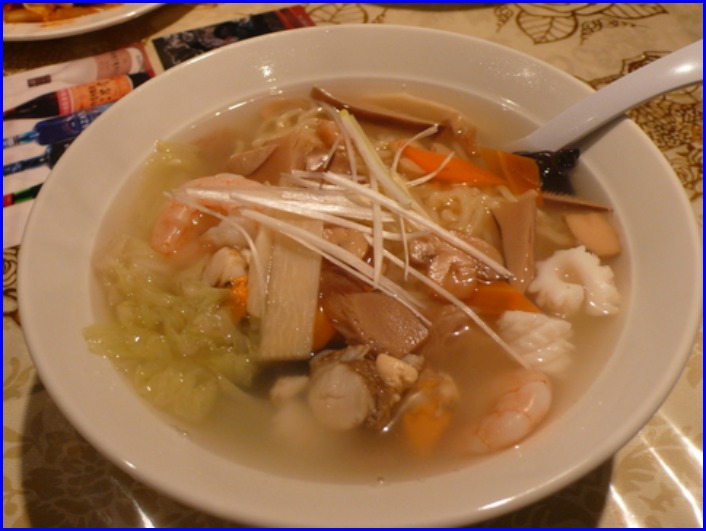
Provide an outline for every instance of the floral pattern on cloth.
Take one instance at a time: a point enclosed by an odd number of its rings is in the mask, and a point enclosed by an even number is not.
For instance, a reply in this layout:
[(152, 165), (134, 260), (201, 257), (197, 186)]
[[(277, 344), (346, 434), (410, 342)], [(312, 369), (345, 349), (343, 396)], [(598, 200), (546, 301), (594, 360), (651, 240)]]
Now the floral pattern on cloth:
[(634, 26), (639, 20), (668, 14), (667, 10), (661, 4), (634, 4), (612, 3), (607, 4), (585, 3), (548, 3), (546, 4), (504, 4), (496, 9), (499, 22), (502, 26), (514, 19), (523, 32), (536, 44), (552, 43), (578, 34), (583, 41), (600, 30)]

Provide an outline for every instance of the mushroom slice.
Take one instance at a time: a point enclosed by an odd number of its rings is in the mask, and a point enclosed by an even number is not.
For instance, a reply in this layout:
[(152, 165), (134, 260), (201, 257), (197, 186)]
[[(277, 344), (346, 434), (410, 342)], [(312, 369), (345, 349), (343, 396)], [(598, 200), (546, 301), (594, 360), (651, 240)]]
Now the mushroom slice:
[(272, 154), (277, 147), (277, 144), (269, 144), (258, 147), (242, 152), (231, 155), (229, 159), (227, 167), (233, 173), (247, 177), (253, 173), (265, 163), (265, 162)]
[(549, 203), (570, 207), (575, 207), (599, 211), (610, 211), (613, 209), (608, 206), (590, 201), (571, 195), (543, 191), (539, 194), (543, 200)]
[(537, 209), (535, 192), (531, 191), (524, 194), (516, 201), (505, 201), (493, 208), (492, 212), (501, 229), (503, 250), (507, 268), (513, 273), (513, 278), (509, 280), (512, 285), (523, 293), (534, 277), (535, 269), (534, 247)]
[(329, 104), (338, 109), (345, 109), (357, 117), (374, 121), (407, 128), (424, 129), (440, 124), (433, 121), (425, 120), (409, 115), (393, 111), (370, 103), (366, 103), (350, 100), (343, 100), (335, 96), (328, 91), (319, 87), (314, 87), (311, 92), (312, 97), (317, 100)]
[(586, 247), (586, 249), (601, 257), (609, 257), (618, 255), (621, 251), (621, 246), (619, 237), (616, 230), (604, 212), (581, 212), (579, 213), (571, 213), (565, 215), (565, 220), (570, 230), (577, 240)]
[(366, 345), (379, 352), (386, 353), (399, 358), (412, 351), (427, 338), (428, 330), (416, 315), (404, 305), (388, 295), (378, 292), (360, 292), (346, 293), (324, 292), (322, 302), (326, 312), (333, 322), (336, 329), (349, 341)]

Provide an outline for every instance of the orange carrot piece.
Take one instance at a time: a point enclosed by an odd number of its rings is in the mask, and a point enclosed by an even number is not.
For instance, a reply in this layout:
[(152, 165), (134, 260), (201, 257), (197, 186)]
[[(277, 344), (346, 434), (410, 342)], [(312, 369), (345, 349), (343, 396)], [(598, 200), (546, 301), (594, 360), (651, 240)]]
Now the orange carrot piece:
[[(499, 176), (469, 161), (453, 156), (447, 164), (434, 178), (448, 182), (461, 183), (466, 183), (477, 186), (487, 186), (504, 185), (508, 183)], [(442, 164), (446, 158), (446, 155), (437, 153), (413, 146), (407, 146), (403, 151), (403, 155), (416, 164), (425, 171), (430, 173), (436, 171)]]
[(453, 415), (452, 406), (448, 403), (448, 399), (441, 387), (441, 382), (434, 378), (423, 378), (417, 383), (419, 391), (422, 395), (422, 400), (417, 402), (406, 410), (402, 418), (402, 425), (407, 444), (414, 453), (419, 456), (428, 456), (436, 448), (451, 422)]
[(530, 190), (540, 191), (541, 185), (539, 167), (534, 159), (516, 154), (488, 148), (481, 148), (480, 152), (483, 159), (491, 171), (503, 176), (507, 181), (508, 186), (513, 193), (518, 195)]
[(248, 277), (245, 275), (233, 279), (230, 284), (229, 302), (231, 311), (231, 315), (235, 323), (237, 323), (243, 318), (247, 311), (248, 289)]
[(483, 284), (479, 283), (476, 290), (472, 296), (464, 301), (469, 305), (477, 308), (479, 312), (491, 315), (499, 315), (505, 311), (514, 310), (539, 313), (540, 309), (521, 292), (512, 286), (506, 281), (495, 281), (487, 284)]
[(504, 175), (504, 171), (500, 162), (500, 151), (496, 149), (481, 147), (479, 153), (485, 164), (489, 170), (493, 173), (497, 175)]
[(535, 160), (531, 158), (511, 153), (501, 152), (500, 162), (511, 189), (514, 193), (519, 194), (529, 190), (534, 190), (539, 192), (541, 187), (539, 168)]
[(325, 312), (322, 305), (320, 303), (317, 312), (315, 315), (314, 324), (312, 346), (312, 351), (315, 352), (324, 348), (332, 339), (336, 333), (336, 330), (331, 320)]
[(434, 402), (426, 402), (407, 412), (403, 418), (403, 425), (408, 443), (416, 455), (425, 456), (431, 454), (451, 422), (452, 414), (449, 410), (438, 411), (438, 405)]

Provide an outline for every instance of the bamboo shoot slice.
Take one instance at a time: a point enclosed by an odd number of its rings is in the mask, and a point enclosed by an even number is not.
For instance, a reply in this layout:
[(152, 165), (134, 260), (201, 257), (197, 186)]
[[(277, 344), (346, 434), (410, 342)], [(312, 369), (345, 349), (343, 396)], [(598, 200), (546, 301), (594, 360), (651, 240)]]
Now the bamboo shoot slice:
[[(275, 361), (308, 359), (311, 355), (314, 323), (319, 303), (319, 288), (321, 261), (321, 255), (280, 233), (274, 235), (265, 310), (261, 323), (260, 332), (259, 356), (261, 361)], [(323, 222), (289, 215), (283, 218), (289, 223), (321, 237), (323, 233)]]

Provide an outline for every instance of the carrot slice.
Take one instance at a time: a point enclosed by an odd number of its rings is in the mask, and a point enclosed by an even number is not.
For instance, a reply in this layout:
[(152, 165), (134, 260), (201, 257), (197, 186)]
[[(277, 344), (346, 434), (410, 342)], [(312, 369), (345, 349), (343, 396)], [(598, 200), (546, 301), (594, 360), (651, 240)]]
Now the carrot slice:
[(451, 406), (447, 403), (449, 398), (444, 395), (441, 382), (434, 378), (429, 378), (418, 381), (419, 390), (424, 398), (417, 402), (404, 412), (402, 419), (402, 425), (408, 446), (417, 456), (427, 456), (431, 454), (450, 425), (453, 414)]
[(515, 310), (529, 312), (540, 312), (539, 308), (521, 292), (512, 286), (506, 281), (495, 281), (487, 284), (483, 284), (479, 283), (477, 288), (473, 295), (465, 301), (468, 305), (478, 308), (478, 311), (490, 315), (499, 315), (506, 311)]
[(535, 160), (528, 157), (505, 152), (500, 152), (500, 162), (511, 189), (515, 194), (521, 194), (529, 190), (534, 190), (539, 192), (541, 187), (539, 168)]
[(451, 422), (452, 415), (450, 411), (438, 411), (436, 403), (430, 402), (421, 405), (406, 414), (403, 418), (403, 424), (408, 443), (416, 455), (425, 456), (431, 454)]
[(530, 190), (540, 191), (541, 185), (539, 167), (534, 159), (516, 154), (488, 148), (483, 148), (480, 150), (481, 156), (491, 172), (496, 173), (504, 177), (507, 181), (508, 186), (513, 193), (518, 195)]
[(322, 305), (320, 303), (314, 318), (314, 324), (312, 346), (312, 351), (315, 352), (324, 348), (333, 338), (336, 333), (336, 330), (331, 320), (325, 312)]
[[(450, 182), (461, 183), (466, 183), (477, 186), (487, 186), (504, 185), (508, 183), (499, 176), (469, 161), (456, 157), (452, 157), (448, 163), (435, 177), (437, 179)], [(442, 164), (446, 158), (446, 155), (430, 151), (413, 146), (406, 146), (402, 154), (416, 164), (425, 171), (430, 173), (436, 171)]]
[(231, 315), (235, 323), (238, 323), (244, 316), (247, 310), (248, 290), (248, 276), (244, 275), (231, 280), (230, 284), (229, 303), (230, 303)]

